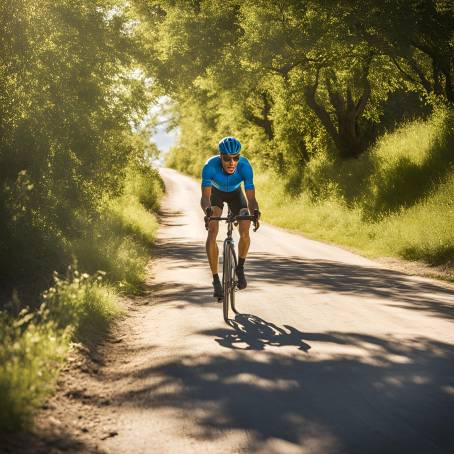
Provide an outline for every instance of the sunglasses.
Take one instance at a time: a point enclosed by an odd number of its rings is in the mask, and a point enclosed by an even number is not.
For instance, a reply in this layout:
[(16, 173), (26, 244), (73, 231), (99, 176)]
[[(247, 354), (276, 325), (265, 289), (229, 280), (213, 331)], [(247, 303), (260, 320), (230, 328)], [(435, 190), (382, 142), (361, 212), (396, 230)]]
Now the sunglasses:
[(233, 156), (225, 155), (227, 154), (222, 154), (222, 160), (225, 162), (229, 162), (233, 161), (238, 162), (240, 158), (240, 155)]

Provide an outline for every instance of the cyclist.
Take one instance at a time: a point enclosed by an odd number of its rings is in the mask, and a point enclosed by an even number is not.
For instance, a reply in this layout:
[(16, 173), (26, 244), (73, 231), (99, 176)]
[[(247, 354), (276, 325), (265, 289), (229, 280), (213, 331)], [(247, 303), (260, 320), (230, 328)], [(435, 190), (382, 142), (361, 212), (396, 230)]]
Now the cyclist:
[[(255, 190), (253, 182), (253, 173), (252, 166), (246, 158), (240, 155), (241, 144), (238, 139), (229, 136), (222, 138), (218, 145), (219, 154), (208, 159), (202, 170), (202, 192), (201, 205), (205, 215), (206, 223), (209, 216), (221, 217), (224, 201), (234, 215), (248, 215), (250, 210), (257, 210), (257, 229), (259, 225), (258, 221), (260, 214), (255, 196)], [(213, 276), (214, 297), (223, 299), (223, 288), (218, 273), (218, 262), (219, 252), (216, 240), (220, 221), (211, 221), (207, 226), (208, 234), (206, 242), (206, 250), (209, 263)], [(238, 246), (238, 253), (239, 259), (236, 271), (238, 279), (238, 286), (240, 290), (246, 288), (247, 284), (244, 272), (244, 266), (250, 243), (249, 231), (251, 222), (242, 219), (239, 223), (239, 232), (240, 238)], [(240, 187), (243, 181), (245, 194)]]

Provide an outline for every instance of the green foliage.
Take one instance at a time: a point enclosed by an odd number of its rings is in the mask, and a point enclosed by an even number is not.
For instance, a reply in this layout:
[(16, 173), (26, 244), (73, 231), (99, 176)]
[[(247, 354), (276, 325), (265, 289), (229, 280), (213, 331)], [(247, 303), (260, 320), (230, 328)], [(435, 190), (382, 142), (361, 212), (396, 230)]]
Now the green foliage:
[[(257, 176), (257, 190), (263, 214), (266, 221), (307, 234), (315, 238), (342, 244), (375, 256), (398, 256), (412, 260), (420, 260), (432, 265), (443, 265), (449, 268), (454, 265), (454, 238), (452, 232), (454, 221), (454, 185), (452, 151), (454, 137), (452, 112), (444, 110), (436, 112), (428, 121), (414, 121), (381, 138), (368, 155), (357, 160), (340, 163), (321, 155), (308, 166), (304, 174), (301, 193), (293, 197), (283, 183), (276, 185), (276, 177), (267, 172)], [(267, 193), (267, 197), (259, 196)]]
[(451, 172), (439, 185), (432, 187), (431, 191), (421, 200), (409, 208), (384, 219), (378, 226), (384, 227), (385, 231), (381, 234), (385, 249), (392, 251), (397, 251), (399, 255), (406, 259), (423, 261), (431, 265), (444, 265), (448, 271), (454, 267), (454, 239), (452, 227), (454, 223), (454, 177)]
[(382, 138), (378, 147), (372, 151), (372, 156), (375, 161), (374, 166), (377, 170), (371, 181), (371, 191), (364, 203), (371, 215), (381, 215), (385, 213), (414, 205), (444, 179), (454, 168), (454, 156), (452, 152), (454, 148), (454, 115), (452, 111), (440, 110), (428, 122), (417, 121), (404, 126), (394, 133)]
[[(85, 273), (80, 273), (70, 267), (64, 279), (54, 274), (54, 285), (43, 293), (39, 309), (33, 312), (23, 309), (15, 316), (0, 310), (0, 397), (2, 404), (0, 408), (0, 430), (16, 430), (30, 427), (34, 413), (54, 389), (56, 379), (70, 347), (71, 340), (91, 346), (102, 338), (112, 321), (122, 314), (114, 289), (103, 282), (104, 272), (91, 276)], [(15, 306), (20, 307), (21, 303), (16, 299)]]
[(378, 218), (416, 203), (446, 176), (452, 169), (454, 162), (451, 151), (454, 145), (453, 114), (451, 110), (443, 108), (437, 110), (427, 121), (420, 120), (404, 123), (394, 132), (383, 135), (375, 146), (366, 154), (353, 161), (339, 161), (325, 154), (320, 154), (310, 162), (304, 172), (304, 188), (314, 200), (328, 198), (333, 194), (343, 199), (349, 207), (360, 205), (365, 215), (374, 218)]
[[(333, 0), (327, 2), (290, 0), (271, 3), (264, 0), (212, 2), (147, 2), (135, 0), (133, 4), (140, 19), (151, 73), (174, 102), (175, 122), (180, 126), (180, 139), (167, 162), (195, 176), (206, 158), (214, 152), (217, 140), (227, 134), (237, 135), (250, 153), (289, 178), (289, 188), (297, 193), (302, 171), (319, 153), (330, 154), (337, 162), (361, 156), (385, 129), (404, 118), (411, 119), (430, 110), (430, 105), (452, 102), (453, 67), (452, 62), (452, 15), (443, 2), (404, 0), (399, 2), (370, 0), (345, 2)], [(403, 102), (390, 102), (396, 93)], [(417, 99), (409, 102), (412, 92)]]
[[(0, 3), (0, 244), (0, 286), (7, 297), (16, 288), (22, 299), (16, 299), (18, 308), (29, 306), (28, 312), (12, 309), (2, 298), (0, 307), (0, 429), (16, 429), (29, 425), (33, 413), (51, 391), (71, 340), (92, 344), (101, 338), (112, 320), (120, 314), (116, 301), (114, 286), (130, 292), (137, 289), (144, 277), (144, 269), (157, 226), (152, 210), (157, 210), (163, 188), (158, 173), (150, 168), (149, 162), (156, 152), (149, 143), (143, 120), (155, 92), (140, 63), (142, 47), (137, 40), (137, 26), (127, 2), (112, 0), (74, 0), (63, 2), (44, 0), (13, 0)], [(61, 273), (75, 261), (81, 271), (70, 272), (65, 279), (56, 278), (53, 286), (40, 297), (41, 292), (51, 284), (53, 270)], [(99, 269), (108, 274), (101, 283)]]
[[(155, 65), (178, 70), (183, 61), (184, 80), (177, 78), (172, 86), (167, 86), (157, 70), (157, 80), (163, 83), (174, 102), (174, 115), (179, 127), (179, 142), (169, 154), (166, 164), (198, 177), (205, 159), (216, 152), (216, 141), (227, 133), (237, 136), (243, 144), (245, 155), (254, 160), (260, 202), (265, 216), (284, 226), (303, 231), (322, 239), (339, 242), (378, 254), (394, 254), (438, 264), (452, 262), (452, 223), (442, 193), (451, 194), (454, 141), (452, 103), (453, 99), (452, 12), (442, 2), (405, 0), (399, 1), (306, 1), (286, 0), (272, 3), (261, 0), (238, 2), (233, 0), (220, 5), (216, 2), (200, 1), (196, 7), (173, 2), (161, 2), (159, 20), (152, 23), (157, 28), (148, 43), (152, 56), (164, 46)], [(190, 41), (189, 30), (196, 22), (205, 37), (217, 34), (217, 22), (205, 19), (210, 15), (232, 25), (229, 38), (222, 35), (207, 52), (206, 43)], [(424, 212), (431, 214), (431, 227), (428, 233)], [(274, 177), (261, 178), (262, 171)], [(177, 53), (168, 52), (177, 46)]]
[(164, 186), (158, 171), (154, 169), (145, 163), (136, 162), (130, 164), (127, 169), (124, 185), (123, 193), (125, 197), (134, 198), (148, 210), (157, 212), (159, 208), (159, 203), (164, 191)]
[(0, 33), (3, 39), (0, 54), (0, 275), (2, 287), (27, 287), (29, 282), (41, 282), (39, 290), (45, 288), (52, 270), (63, 270), (70, 261), (73, 254), (71, 242), (85, 225), (79, 219), (91, 220), (98, 214), (100, 201), (120, 195), (128, 163), (143, 156), (144, 148), (136, 139), (131, 129), (146, 111), (149, 101), (145, 75), (138, 70), (136, 44), (131, 23), (121, 2), (81, 0), (66, 2), (15, 0), (0, 4)]
[[(158, 198), (162, 193), (162, 183), (156, 171), (135, 164), (128, 167), (121, 196), (108, 200), (99, 208), (98, 215), (90, 219), (83, 216), (76, 216), (78, 223), (78, 236), (66, 242), (78, 259), (80, 268), (91, 271), (92, 275), (69, 268), (64, 280), (54, 273), (54, 285), (44, 292), (39, 302), (45, 302), (35, 312), (29, 312), (24, 310), (17, 316), (13, 316), (14, 310), (0, 311), (0, 429), (15, 430), (27, 427), (31, 424), (34, 411), (38, 408), (52, 391), (60, 367), (63, 362), (71, 340), (91, 345), (99, 341), (106, 332), (111, 322), (122, 313), (116, 301), (116, 290), (107, 281), (114, 282), (121, 291), (134, 292), (144, 280), (144, 269), (149, 257), (149, 248), (157, 228), (157, 222), (154, 216), (144, 205), (158, 209)], [(20, 308), (23, 304), (16, 300), (15, 308)]]
[[(36, 312), (22, 311), (17, 318), (0, 311), (0, 399), (2, 403), (0, 411), (0, 429), (16, 430), (30, 425), (33, 413), (53, 390), (55, 380), (68, 348), (70, 339), (89, 344), (96, 342), (103, 336), (112, 320), (122, 314), (117, 304), (114, 289), (106, 284), (102, 278), (107, 273), (98, 271), (93, 276), (70, 269), (64, 279), (54, 275), (54, 285), (43, 293), (42, 299), (45, 304)], [(107, 270), (109, 281), (116, 282), (122, 291), (134, 292), (143, 281), (145, 266), (149, 258), (149, 244), (153, 241), (157, 226), (156, 218), (140, 201), (157, 209), (158, 198), (162, 191), (162, 183), (156, 172), (145, 168), (136, 174), (137, 169), (130, 168), (127, 173), (123, 195), (107, 202), (104, 211), (104, 215), (90, 224), (85, 220), (83, 239), (72, 241), (72, 249), (79, 259), (80, 266), (93, 272), (99, 269)]]
[(61, 365), (68, 348), (68, 333), (64, 330), (57, 330), (54, 322), (45, 318), (43, 309), (37, 313), (32, 313), (22, 310), (17, 317), (8, 316), (5, 312), (0, 312), (0, 399), (2, 403), (0, 407), (0, 430), (16, 430), (30, 425), (33, 413), (44, 401), (47, 396), (52, 390)]
[(82, 273), (69, 267), (67, 274), (64, 279), (54, 273), (54, 285), (42, 293), (42, 299), (48, 312), (48, 317), (56, 323), (57, 329), (69, 331), (73, 340), (85, 343), (92, 343), (100, 339), (106, 331), (111, 321), (122, 313), (116, 301), (116, 296), (113, 290), (103, 282), (104, 271), (93, 275)]
[(98, 269), (107, 272), (107, 277), (112, 283), (117, 283), (122, 290), (133, 293), (139, 290), (145, 276), (145, 268), (150, 256), (150, 247), (153, 243), (158, 227), (156, 216), (147, 207), (152, 207), (157, 211), (159, 207), (159, 200), (163, 192), (163, 184), (157, 172), (147, 167), (142, 167), (135, 164), (127, 168), (122, 194), (114, 199), (108, 199), (104, 204), (100, 206), (97, 214), (89, 224), (84, 220), (78, 236), (73, 239), (71, 244), (73, 253), (78, 260), (79, 267), (90, 273), (95, 273)]

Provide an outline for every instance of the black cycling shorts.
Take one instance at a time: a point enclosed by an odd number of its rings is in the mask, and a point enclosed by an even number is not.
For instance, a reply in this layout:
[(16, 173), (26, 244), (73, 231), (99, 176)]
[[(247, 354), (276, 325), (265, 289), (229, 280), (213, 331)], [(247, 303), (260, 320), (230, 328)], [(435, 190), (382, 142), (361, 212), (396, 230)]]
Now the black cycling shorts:
[(216, 188), (212, 186), (211, 196), (210, 200), (212, 206), (216, 206), (222, 209), (225, 201), (233, 214), (238, 215), (241, 209), (248, 208), (248, 204), (244, 193), (240, 187), (234, 191), (228, 192), (221, 191)]

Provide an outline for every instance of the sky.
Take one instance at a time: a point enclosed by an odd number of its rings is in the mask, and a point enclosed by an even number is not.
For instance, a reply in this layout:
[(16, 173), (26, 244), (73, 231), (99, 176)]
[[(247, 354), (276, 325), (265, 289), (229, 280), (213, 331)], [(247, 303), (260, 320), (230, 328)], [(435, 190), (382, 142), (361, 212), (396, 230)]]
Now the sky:
[(171, 100), (166, 96), (162, 96), (150, 109), (148, 115), (157, 117), (158, 124), (155, 128), (156, 133), (151, 136), (150, 140), (155, 143), (158, 149), (161, 153), (160, 158), (156, 160), (155, 165), (159, 166), (163, 165), (165, 159), (165, 155), (176, 143), (178, 135), (178, 128), (174, 129), (169, 132), (166, 131), (167, 125), (167, 121), (169, 118), (169, 112), (168, 108)]
[(157, 146), (160, 151), (166, 153), (175, 143), (179, 132), (175, 129), (170, 132), (166, 132), (166, 124), (157, 127), (157, 132), (153, 135), (151, 139)]

